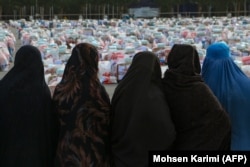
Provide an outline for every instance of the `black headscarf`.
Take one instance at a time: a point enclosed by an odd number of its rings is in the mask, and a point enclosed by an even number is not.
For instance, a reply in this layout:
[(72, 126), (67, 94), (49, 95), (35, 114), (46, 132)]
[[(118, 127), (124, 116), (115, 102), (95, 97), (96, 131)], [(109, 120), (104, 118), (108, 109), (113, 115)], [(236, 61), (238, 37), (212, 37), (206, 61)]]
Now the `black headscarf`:
[(61, 82), (56, 86), (53, 98), (53, 107), (58, 116), (60, 122), (59, 139), (59, 143), (57, 149), (56, 162), (56, 166), (64, 167), (75, 166), (86, 166), (105, 167), (109, 165), (109, 127), (110, 103), (109, 97), (105, 89), (101, 84), (98, 77), (98, 51), (93, 45), (86, 43), (80, 43), (73, 48), (71, 56), (67, 62)]
[(153, 150), (166, 150), (170, 149), (175, 137), (175, 129), (172, 122), (168, 106), (162, 90), (161, 77), (162, 76), (159, 60), (152, 52), (139, 52), (134, 57), (132, 63), (127, 72), (116, 88), (112, 100), (111, 138), (112, 146), (112, 153), (115, 166), (118, 167), (128, 166), (132, 167), (137, 166), (147, 166), (148, 160), (148, 151)]
[(44, 78), (44, 69), (40, 52), (36, 47), (27, 45), (21, 47), (16, 54), (13, 68), (8, 72), (0, 82), (0, 129), (1, 133), (0, 144), (0, 166), (11, 167), (39, 167), (52, 166), (53, 158), (55, 150), (55, 137), (56, 139), (55, 131), (56, 127), (54, 123), (55, 119), (51, 110), (51, 95)]
[(168, 56), (168, 65), (169, 69), (166, 70), (163, 80), (164, 92), (166, 96), (176, 129), (177, 133), (174, 149), (179, 150), (218, 150), (229, 149), (230, 139), (230, 124), (228, 116), (217, 99), (208, 87), (203, 81), (200, 74), (201, 70), (198, 54), (195, 48), (191, 45), (175, 44)]
[[(170, 71), (178, 72), (176, 73), (192, 76), (199, 75), (201, 71), (200, 61), (199, 58), (197, 50), (193, 47), (189, 45), (181, 45), (175, 44), (177, 45), (174, 45), (169, 54), (167, 60), (168, 64), (168, 68), (172, 70)], [(181, 50), (180, 48), (181, 46)]]

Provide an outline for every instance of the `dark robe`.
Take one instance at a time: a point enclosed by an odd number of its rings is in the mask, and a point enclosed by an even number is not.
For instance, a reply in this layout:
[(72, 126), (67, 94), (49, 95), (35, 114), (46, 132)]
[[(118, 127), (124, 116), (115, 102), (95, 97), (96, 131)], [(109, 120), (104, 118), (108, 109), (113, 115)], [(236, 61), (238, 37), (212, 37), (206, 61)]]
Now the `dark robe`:
[(176, 129), (177, 135), (174, 145), (174, 150), (225, 150), (229, 149), (230, 143), (230, 134), (231, 128), (229, 118), (227, 114), (223, 109), (218, 100), (207, 85), (205, 84), (200, 75), (201, 69), (200, 63), (197, 51), (193, 46), (189, 45), (175, 44), (168, 56), (168, 68), (164, 75), (163, 81), (164, 89)]
[(56, 167), (104, 167), (109, 166), (109, 126), (110, 104), (109, 96), (104, 88), (101, 84), (97, 75), (98, 73), (98, 53), (95, 47), (86, 43), (82, 43), (77, 45), (73, 48), (71, 56), (67, 62), (61, 82), (56, 86), (53, 98), (53, 108), (56, 112), (60, 121), (59, 136), (59, 142), (56, 155)]
[(0, 142), (0, 167), (52, 167), (56, 145), (56, 132), (55, 115), (51, 111), (51, 95), (48, 87), (45, 81), (44, 74), (44, 68), (39, 50), (36, 47), (27, 45), (22, 47), (17, 51), (13, 68), (8, 72), (0, 82), (0, 129), (1, 133)]
[(162, 76), (159, 60), (152, 52), (139, 52), (134, 57), (132, 63), (124, 77), (119, 83), (114, 93), (111, 104), (112, 104), (111, 129), (111, 137), (113, 165), (117, 167), (143, 167), (148, 166), (148, 152), (154, 150), (166, 150), (170, 149), (175, 138), (175, 129), (170, 115), (169, 108), (162, 90), (161, 77)]

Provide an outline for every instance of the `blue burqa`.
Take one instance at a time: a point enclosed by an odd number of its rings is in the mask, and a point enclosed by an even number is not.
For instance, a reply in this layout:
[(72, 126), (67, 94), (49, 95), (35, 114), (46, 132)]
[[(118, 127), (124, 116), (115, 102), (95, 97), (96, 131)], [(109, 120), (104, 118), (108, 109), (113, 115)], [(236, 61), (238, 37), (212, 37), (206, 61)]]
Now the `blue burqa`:
[(203, 63), (202, 72), (202, 76), (206, 83), (210, 87), (221, 103), (222, 105), (229, 114), (231, 121), (232, 131), (231, 138), (232, 136), (231, 145), (231, 150), (250, 150), (250, 80), (234, 62), (231, 56), (230, 49), (228, 45), (222, 42), (212, 44), (208, 47), (205, 59)]

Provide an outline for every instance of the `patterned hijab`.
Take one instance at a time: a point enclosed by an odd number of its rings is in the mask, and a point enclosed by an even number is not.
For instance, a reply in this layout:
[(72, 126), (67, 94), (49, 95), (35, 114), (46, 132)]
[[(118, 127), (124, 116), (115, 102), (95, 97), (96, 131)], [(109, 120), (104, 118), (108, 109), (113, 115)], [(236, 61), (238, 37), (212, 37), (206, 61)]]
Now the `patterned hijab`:
[(101, 166), (105, 167), (109, 164), (108, 157), (108, 136), (109, 122), (110, 100), (106, 91), (100, 82), (97, 74), (98, 72), (98, 52), (96, 48), (90, 44), (86, 43), (80, 43), (75, 46), (72, 51), (72, 54), (66, 65), (64, 73), (61, 82), (56, 86), (53, 98), (53, 105), (60, 121), (59, 142), (57, 152), (56, 166), (66, 167), (71, 166)]

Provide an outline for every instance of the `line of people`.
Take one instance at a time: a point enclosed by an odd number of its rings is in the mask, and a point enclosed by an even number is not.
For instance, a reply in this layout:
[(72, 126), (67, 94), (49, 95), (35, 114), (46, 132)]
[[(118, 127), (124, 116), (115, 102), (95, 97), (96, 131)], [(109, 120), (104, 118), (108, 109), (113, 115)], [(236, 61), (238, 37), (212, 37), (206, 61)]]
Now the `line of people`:
[(135, 55), (127, 72), (116, 88), (111, 100), (98, 77), (98, 51), (94, 46), (88, 43), (80, 43), (75, 46), (68, 61), (61, 81), (56, 87), (52, 98), (44, 77), (44, 68), (40, 52), (36, 47), (29, 45), (22, 46), (15, 55), (14, 67), (0, 81), (0, 166), (9, 167), (123, 167), (148, 167), (148, 151), (159, 150), (185, 150), (189, 151), (198, 150), (202, 151), (213, 150), (250, 150), (250, 113), (248, 107), (250, 100), (250, 80), (233, 61), (230, 55), (230, 49), (226, 43), (220, 42), (208, 46), (206, 58), (201, 68), (196, 48), (190, 45), (176, 44), (172, 47), (167, 59), (168, 67), (163, 78), (159, 60), (154, 53), (146, 51), (140, 52)]

